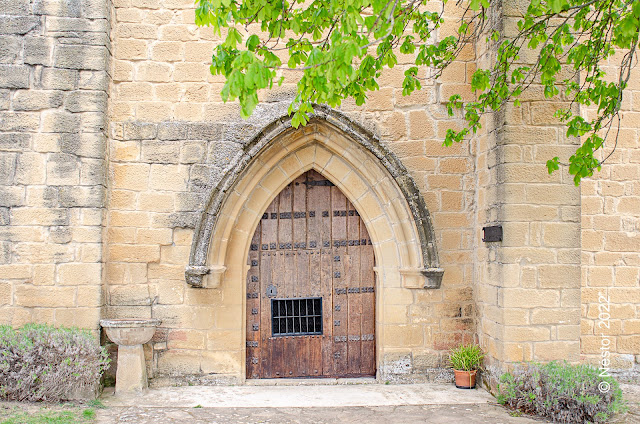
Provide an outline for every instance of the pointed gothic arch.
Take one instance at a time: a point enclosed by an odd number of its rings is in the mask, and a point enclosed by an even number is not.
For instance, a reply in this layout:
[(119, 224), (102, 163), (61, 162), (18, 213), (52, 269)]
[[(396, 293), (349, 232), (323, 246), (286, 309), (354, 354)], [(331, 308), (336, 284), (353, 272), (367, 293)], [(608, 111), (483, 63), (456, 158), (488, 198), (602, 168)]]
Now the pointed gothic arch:
[(212, 191), (196, 227), (188, 265), (185, 272), (186, 282), (195, 287), (212, 288), (219, 287), (227, 275), (245, 276), (246, 260), (251, 238), (263, 212), (283, 187), (308, 170), (313, 169), (326, 176), (346, 195), (361, 215), (370, 234), (376, 258), (378, 275), (388, 281), (396, 281), (406, 288), (439, 288), (443, 273), (439, 263), (431, 217), (415, 183), (402, 163), (373, 135), (338, 112), (325, 107), (315, 106), (315, 114), (306, 126), (295, 130), (291, 125), (291, 117), (283, 117), (273, 122), (246, 144), (218, 185)]

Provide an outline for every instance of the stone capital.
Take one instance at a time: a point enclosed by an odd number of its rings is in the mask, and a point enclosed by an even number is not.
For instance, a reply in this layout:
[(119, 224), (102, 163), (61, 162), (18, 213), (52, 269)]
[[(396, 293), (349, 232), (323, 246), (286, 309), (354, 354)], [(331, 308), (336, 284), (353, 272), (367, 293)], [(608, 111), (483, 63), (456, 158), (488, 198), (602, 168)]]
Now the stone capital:
[(443, 268), (403, 268), (399, 270), (402, 277), (402, 286), (406, 288), (431, 289), (436, 289), (440, 288), (442, 279), (444, 272)]

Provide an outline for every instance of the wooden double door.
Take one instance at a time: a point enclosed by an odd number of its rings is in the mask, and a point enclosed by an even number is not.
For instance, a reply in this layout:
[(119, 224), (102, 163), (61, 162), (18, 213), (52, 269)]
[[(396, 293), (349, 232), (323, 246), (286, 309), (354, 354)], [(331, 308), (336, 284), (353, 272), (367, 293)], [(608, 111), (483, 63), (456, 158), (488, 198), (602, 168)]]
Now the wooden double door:
[(322, 175), (314, 171), (308, 171), (284, 188), (265, 211), (252, 239), (248, 260), (250, 267), (247, 278), (246, 378), (310, 377), (349, 377), (375, 375), (375, 299), (374, 256), (370, 238), (359, 214), (341, 191)]

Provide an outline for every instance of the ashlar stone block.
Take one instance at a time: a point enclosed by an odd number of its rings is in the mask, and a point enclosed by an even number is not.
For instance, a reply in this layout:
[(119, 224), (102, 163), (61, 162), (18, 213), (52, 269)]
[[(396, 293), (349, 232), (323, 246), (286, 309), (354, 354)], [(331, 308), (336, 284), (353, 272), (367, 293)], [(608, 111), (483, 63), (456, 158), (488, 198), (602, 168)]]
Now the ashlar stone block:
[(54, 63), (56, 67), (72, 69), (104, 70), (106, 67), (108, 52), (106, 47), (100, 46), (63, 45), (57, 47), (54, 56)]
[(19, 88), (29, 88), (29, 76), (30, 74), (29, 67), (22, 65), (0, 65), (0, 88), (8, 88), (12, 89)]
[[(12, 64), (16, 62), (22, 49), (22, 40), (17, 37), (7, 36), (3, 36), (0, 40), (0, 63), (7, 64)], [(0, 5), (0, 10), (4, 10), (1, 7)]]
[(96, 112), (105, 112), (107, 105), (107, 94), (103, 91), (93, 91), (84, 90), (80, 91), (75, 91), (67, 95), (65, 102), (65, 108), (71, 112), (85, 112), (89, 111)]
[(40, 18), (36, 16), (5, 16), (0, 22), (0, 34), (10, 34), (23, 35), (29, 33), (30, 31), (39, 29), (41, 24)]
[(53, 39), (46, 37), (26, 37), (24, 40), (24, 44), (23, 59), (26, 64), (36, 65), (51, 66), (52, 62)]
[(63, 97), (63, 93), (60, 91), (47, 91), (25, 90), (19, 90), (14, 94), (13, 105), (13, 109), (17, 111), (34, 111), (52, 108), (56, 108), (62, 105)]

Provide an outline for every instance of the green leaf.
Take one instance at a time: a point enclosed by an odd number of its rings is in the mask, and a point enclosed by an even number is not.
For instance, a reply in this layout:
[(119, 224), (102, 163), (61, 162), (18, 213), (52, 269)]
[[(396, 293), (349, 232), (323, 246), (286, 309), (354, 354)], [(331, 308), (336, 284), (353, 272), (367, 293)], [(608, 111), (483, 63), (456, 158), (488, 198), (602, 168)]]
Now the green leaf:
[(257, 35), (253, 34), (247, 39), (246, 44), (248, 50), (251, 51), (255, 51), (257, 46), (259, 45), (260, 41), (259, 37)]
[(469, 8), (474, 11), (478, 11), (480, 8), (481, 4), (481, 0), (471, 0), (469, 4)]
[(229, 31), (226, 39), (223, 45), (225, 47), (231, 49), (235, 49), (238, 43), (242, 42), (242, 37), (240, 33), (236, 29), (232, 27), (233, 28), (229, 28)]
[(472, 77), (471, 88), (475, 91), (484, 91), (490, 88), (491, 84), (490, 83), (490, 71), (486, 70), (476, 70)]
[(555, 171), (559, 169), (559, 159), (558, 157), (554, 157), (553, 159), (548, 160), (546, 164), (548, 171), (549, 174), (551, 174)]

